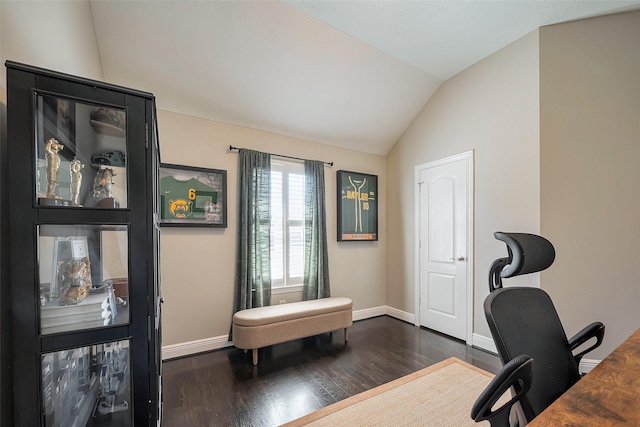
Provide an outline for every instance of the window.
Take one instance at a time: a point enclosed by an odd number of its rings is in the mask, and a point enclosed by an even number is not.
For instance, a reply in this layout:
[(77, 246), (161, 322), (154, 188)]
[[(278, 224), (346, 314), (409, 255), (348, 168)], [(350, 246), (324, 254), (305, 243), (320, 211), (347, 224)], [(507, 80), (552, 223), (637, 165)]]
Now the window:
[(304, 202), (305, 184), (304, 164), (295, 162), (278, 160), (271, 160), (271, 272), (272, 288), (282, 288), (302, 285), (304, 273), (305, 206)]

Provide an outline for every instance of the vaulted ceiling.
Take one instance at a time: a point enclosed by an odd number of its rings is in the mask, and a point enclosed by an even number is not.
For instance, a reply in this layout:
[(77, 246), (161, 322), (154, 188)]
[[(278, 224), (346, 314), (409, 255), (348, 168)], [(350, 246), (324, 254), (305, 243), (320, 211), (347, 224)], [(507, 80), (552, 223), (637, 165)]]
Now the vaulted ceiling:
[(156, 94), (158, 108), (328, 144), (383, 155), (392, 147), (442, 82), (535, 29), (546, 25), (640, 8), (640, 0), (618, 1), (556, 0), (438, 1), (119, 1), (90, 0), (92, 14), (105, 80)]

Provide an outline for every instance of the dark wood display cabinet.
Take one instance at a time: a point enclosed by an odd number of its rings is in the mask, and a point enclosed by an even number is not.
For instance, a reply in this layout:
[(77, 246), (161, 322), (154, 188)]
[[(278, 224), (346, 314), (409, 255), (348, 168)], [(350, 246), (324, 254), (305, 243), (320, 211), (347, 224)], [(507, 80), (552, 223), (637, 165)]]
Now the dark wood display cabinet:
[(5, 169), (2, 178), (2, 265), (4, 290), (10, 294), (9, 314), (3, 309), (3, 331), (11, 334), (11, 357), (2, 365), (3, 399), (11, 399), (12, 414), (2, 418), (16, 426), (72, 427), (97, 426), (158, 426), (161, 422), (161, 384), (158, 203), (157, 190), (159, 159), (154, 95), (148, 93), (7, 61), (7, 137), (1, 152)]

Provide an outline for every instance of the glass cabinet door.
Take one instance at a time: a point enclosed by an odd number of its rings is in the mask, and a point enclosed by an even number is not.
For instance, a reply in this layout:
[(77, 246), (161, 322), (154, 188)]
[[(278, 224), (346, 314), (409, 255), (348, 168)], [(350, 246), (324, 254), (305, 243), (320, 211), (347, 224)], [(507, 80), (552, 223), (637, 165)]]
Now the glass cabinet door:
[(40, 303), (40, 333), (44, 335), (125, 324), (129, 322), (128, 301), (129, 292), (128, 267), (129, 263), (128, 248), (128, 230), (126, 225), (80, 225), (40, 224), (38, 228), (38, 247)]
[(127, 115), (125, 109), (85, 103), (52, 95), (36, 93), (36, 171), (34, 195), (35, 205), (96, 208), (127, 208)]
[(127, 427), (132, 425), (130, 362), (129, 340), (123, 340), (46, 353), (41, 356), (41, 382), (44, 423), (45, 427), (82, 426), (91, 425)]

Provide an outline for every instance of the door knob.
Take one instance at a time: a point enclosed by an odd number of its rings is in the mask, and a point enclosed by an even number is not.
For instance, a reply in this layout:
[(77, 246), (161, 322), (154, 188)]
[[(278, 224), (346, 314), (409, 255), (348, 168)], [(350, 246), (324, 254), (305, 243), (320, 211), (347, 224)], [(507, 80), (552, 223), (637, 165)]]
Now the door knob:
[(456, 258), (449, 258), (450, 260), (465, 261), (465, 257), (464, 256), (460, 256)]

